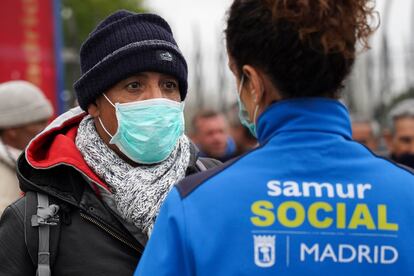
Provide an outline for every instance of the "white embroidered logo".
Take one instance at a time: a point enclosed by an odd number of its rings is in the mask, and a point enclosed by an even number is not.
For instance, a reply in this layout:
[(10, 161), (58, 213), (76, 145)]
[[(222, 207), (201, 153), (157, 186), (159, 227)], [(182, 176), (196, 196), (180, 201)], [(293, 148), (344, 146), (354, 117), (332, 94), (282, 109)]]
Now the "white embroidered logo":
[(276, 236), (274, 235), (254, 235), (254, 252), (255, 264), (260, 267), (267, 268), (265, 267), (270, 267), (274, 265), (276, 260), (275, 249)]
[(160, 56), (161, 60), (168, 61), (172, 61), (173, 57), (172, 57), (171, 53), (167, 52), (164, 52), (160, 53)]

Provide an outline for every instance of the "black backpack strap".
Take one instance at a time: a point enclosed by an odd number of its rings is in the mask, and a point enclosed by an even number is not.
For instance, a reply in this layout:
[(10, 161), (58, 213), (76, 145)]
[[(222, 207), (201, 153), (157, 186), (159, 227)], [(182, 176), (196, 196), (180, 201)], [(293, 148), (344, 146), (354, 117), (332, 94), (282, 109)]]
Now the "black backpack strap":
[[(57, 251), (57, 247), (59, 235), (59, 215), (58, 217), (59, 206), (54, 204), (49, 205), (49, 199), (48, 195), (42, 193), (28, 192), (26, 195), (25, 218), (25, 228), (26, 244), (30, 256), (33, 262), (37, 267), (37, 276), (50, 276), (51, 272), (50, 268), (56, 256), (55, 252)], [(57, 229), (51, 231), (51, 226)]]
[(25, 195), (25, 204), (24, 221), (25, 241), (28, 252), (33, 264), (37, 264), (38, 240), (38, 233), (37, 229), (33, 228), (31, 225), (31, 219), (32, 215), (37, 213), (37, 193), (31, 191), (27, 191)]

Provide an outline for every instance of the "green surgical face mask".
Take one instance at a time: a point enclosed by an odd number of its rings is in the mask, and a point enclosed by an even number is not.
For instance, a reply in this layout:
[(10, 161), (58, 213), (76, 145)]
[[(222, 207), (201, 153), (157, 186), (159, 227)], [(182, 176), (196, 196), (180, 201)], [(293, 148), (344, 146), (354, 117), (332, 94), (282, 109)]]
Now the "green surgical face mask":
[(174, 149), (178, 140), (184, 133), (184, 114), (183, 116), (184, 103), (161, 98), (133, 102), (120, 104), (120, 103), (113, 104), (104, 93), (104, 97), (115, 107), (118, 124), (118, 128), (116, 133), (112, 136), (107, 130), (99, 117), (99, 121), (105, 131), (111, 138), (110, 143), (116, 145), (123, 154), (136, 163), (147, 164), (152, 164), (164, 161), (171, 153)]
[(250, 121), (248, 112), (247, 111), (244, 105), (241, 100), (241, 95), (244, 82), (244, 75), (243, 73), (238, 90), (238, 95), (237, 97), (239, 109), (239, 118), (241, 122), (245, 127), (249, 129), (250, 133), (257, 139), (257, 135), (256, 124), (255, 124), (257, 113), (260, 105), (256, 105), (255, 112), (254, 110), (253, 122)]

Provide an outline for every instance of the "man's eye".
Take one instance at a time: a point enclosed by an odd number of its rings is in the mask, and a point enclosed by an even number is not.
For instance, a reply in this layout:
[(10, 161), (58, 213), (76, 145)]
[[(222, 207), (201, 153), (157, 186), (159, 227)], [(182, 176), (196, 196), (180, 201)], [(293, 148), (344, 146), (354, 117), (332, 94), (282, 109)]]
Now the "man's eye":
[(128, 89), (132, 89), (133, 90), (141, 88), (141, 84), (138, 82), (131, 82), (133, 83), (129, 83), (127, 86)]
[(174, 90), (178, 88), (178, 84), (174, 81), (166, 81), (165, 83), (164, 81), (164, 86), (165, 88), (170, 90), (174, 89)]

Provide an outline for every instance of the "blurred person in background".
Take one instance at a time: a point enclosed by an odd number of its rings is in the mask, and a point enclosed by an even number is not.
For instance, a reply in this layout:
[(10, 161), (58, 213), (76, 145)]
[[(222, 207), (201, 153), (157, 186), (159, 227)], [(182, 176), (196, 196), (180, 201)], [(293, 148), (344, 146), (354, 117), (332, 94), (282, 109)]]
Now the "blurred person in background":
[(359, 51), (368, 48), (368, 40), (375, 27), (374, 2), (366, 0), (234, 0), (228, 13), (226, 37), (230, 68), (236, 79), (238, 99), (241, 107), (241, 120), (258, 139), (260, 146), (246, 154), (211, 170), (187, 177), (172, 190), (164, 203), (145, 251), (135, 275), (141, 276), (156, 275), (204, 276), (237, 275), (377, 276), (382, 275), (414, 275), (412, 260), (414, 245), (414, 176), (411, 172), (375, 155), (364, 146), (352, 140), (351, 124), (347, 108), (339, 101), (344, 81), (349, 74)]
[(384, 136), (386, 141), (389, 152), (389, 157), (396, 162), (414, 169), (414, 99), (406, 99), (399, 103), (389, 112), (388, 119), (390, 128), (388, 133), (387, 131)]
[(32, 138), (44, 129), (53, 113), (52, 105), (46, 98), (40, 89), (27, 81), (18, 80), (16, 81), (11, 81), (0, 84), (0, 216), (5, 208), (20, 197), (21, 193), (16, 173), (16, 163), (17, 159)]
[(230, 135), (228, 123), (226, 117), (222, 113), (211, 110), (201, 110), (195, 114), (192, 120), (192, 133), (191, 138), (198, 147), (200, 151), (200, 156), (210, 157), (224, 162), (234, 157), (236, 153), (236, 144)]
[(353, 115), (355, 116), (351, 116), (352, 132), (352, 139), (368, 147), (371, 151), (376, 152), (378, 151), (378, 142), (380, 132), (380, 128), (378, 123), (374, 120), (369, 119), (364, 117)]
[(104, 275), (131, 275), (139, 260), (151, 232), (161, 204), (172, 186), (187, 175), (209, 168), (220, 162), (198, 157), (196, 148), (184, 134), (184, 119), (183, 110), (187, 92), (187, 66), (186, 61), (176, 43), (169, 25), (163, 18), (154, 14), (138, 14), (123, 10), (112, 14), (99, 23), (83, 44), (80, 51), (81, 75), (74, 86), (80, 106), (61, 115), (30, 143), (18, 164), (19, 181), (25, 196), (5, 210), (0, 221), (0, 275), (72, 275), (81, 276)]
[(239, 117), (239, 108), (238, 103), (234, 103), (226, 113), (229, 121), (230, 129), (230, 133), (235, 142), (236, 146), (236, 152), (235, 156), (241, 155), (258, 146), (257, 140), (254, 136), (249, 130), (249, 129), (242, 124)]

